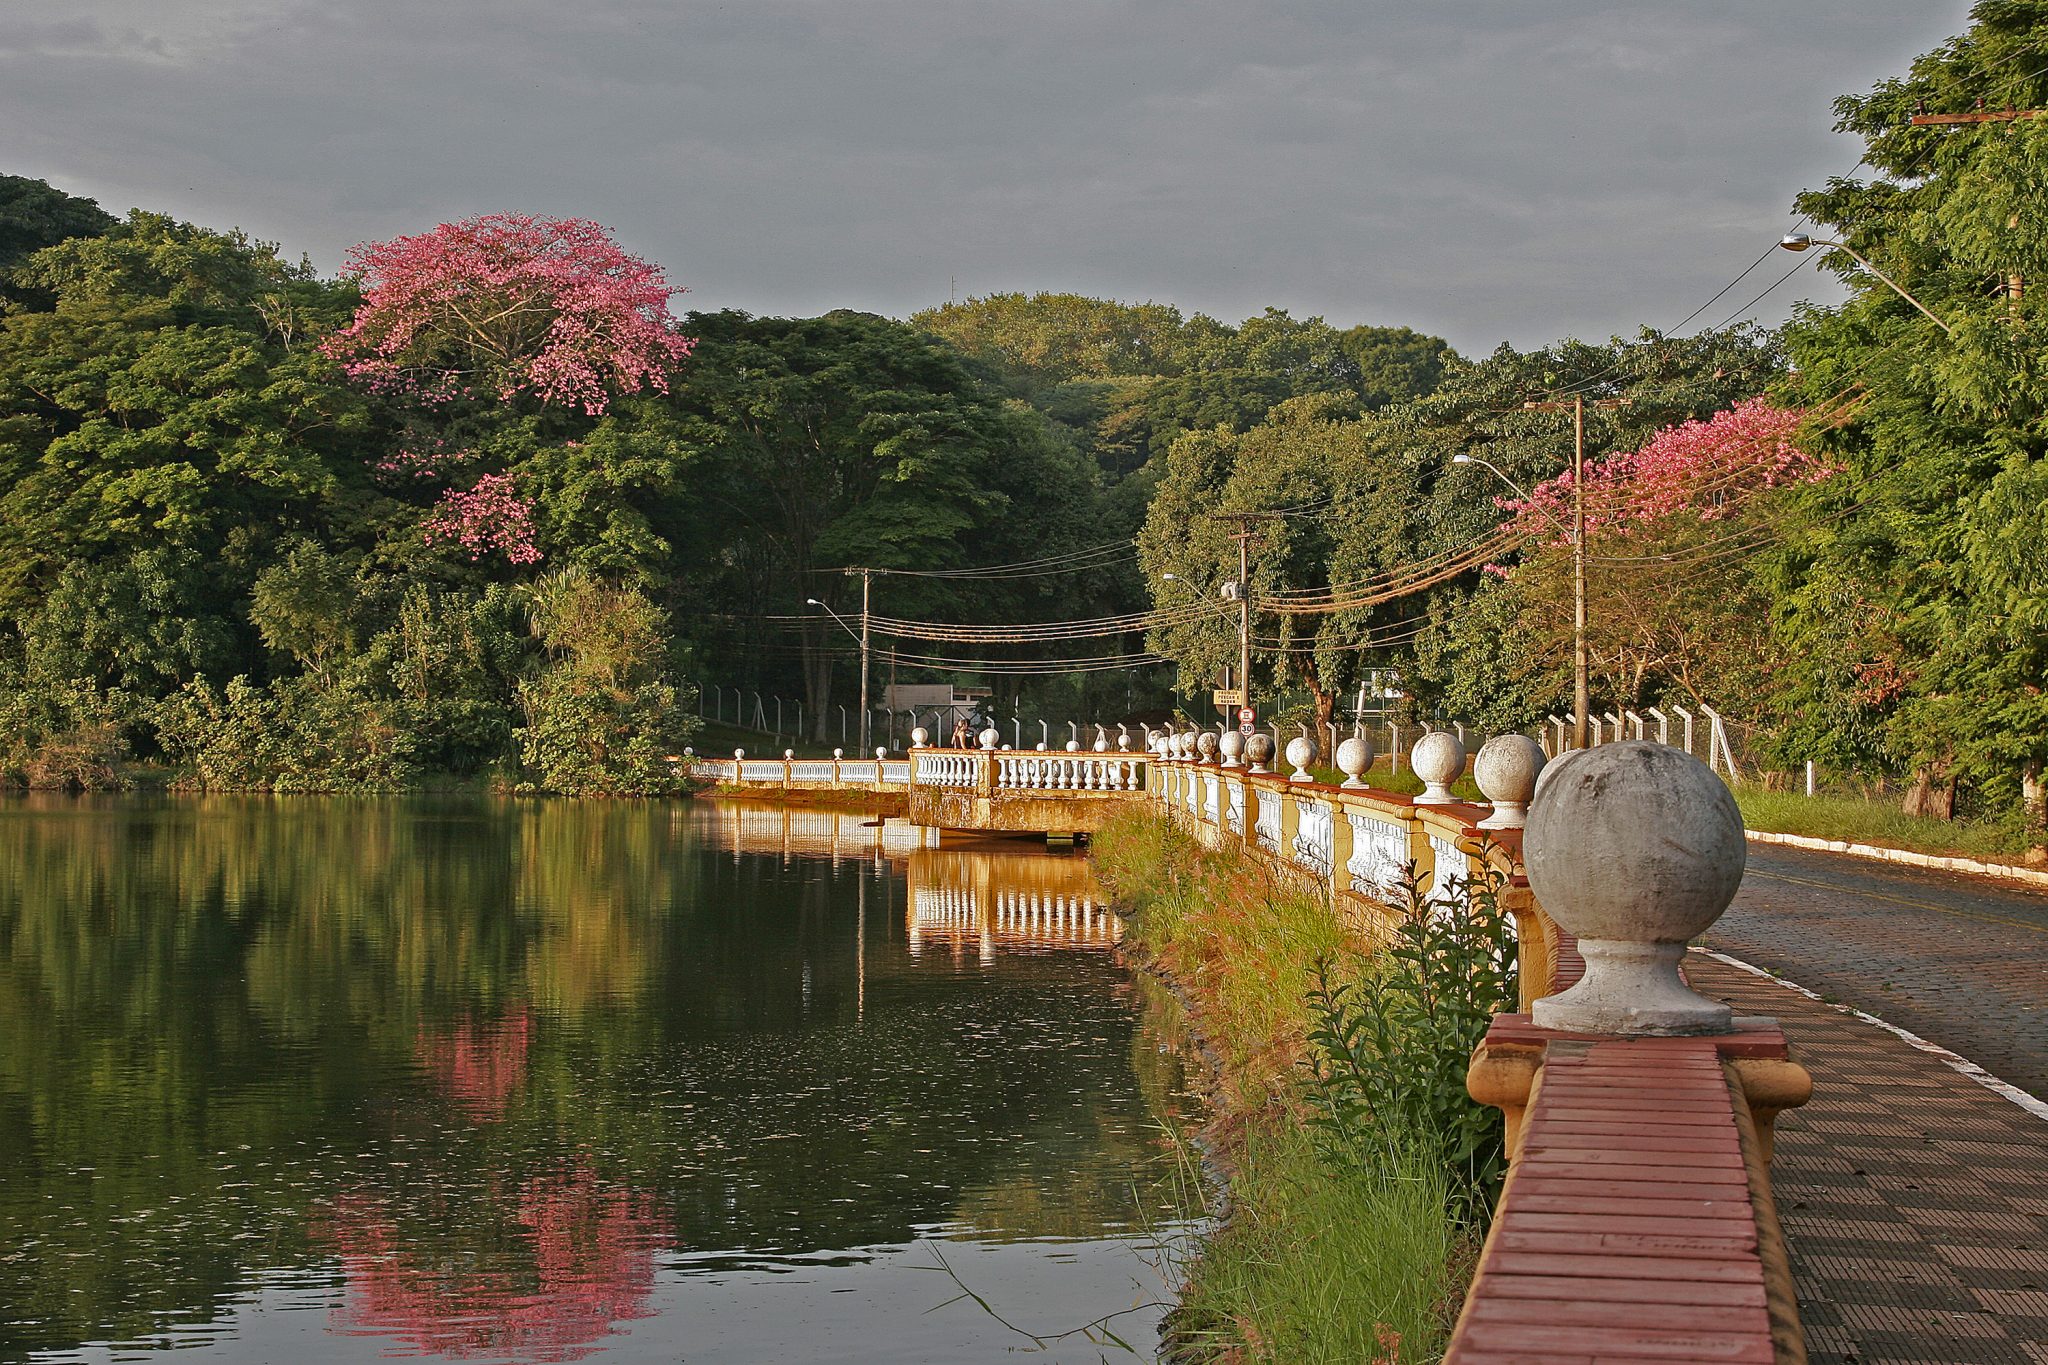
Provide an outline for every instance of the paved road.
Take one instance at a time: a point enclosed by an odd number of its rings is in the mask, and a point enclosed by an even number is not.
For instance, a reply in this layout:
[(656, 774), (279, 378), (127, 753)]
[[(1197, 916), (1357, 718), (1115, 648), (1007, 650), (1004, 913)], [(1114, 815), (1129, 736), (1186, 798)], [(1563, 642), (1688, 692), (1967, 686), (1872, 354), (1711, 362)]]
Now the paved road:
[(1731, 909), (1706, 937), (1707, 946), (1772, 971), (1833, 1001), (1856, 1006), (1972, 1060), (2008, 1082), (2048, 1100), (2048, 894), (1957, 874), (1893, 866), (1855, 857), (1751, 843), (1745, 880)]

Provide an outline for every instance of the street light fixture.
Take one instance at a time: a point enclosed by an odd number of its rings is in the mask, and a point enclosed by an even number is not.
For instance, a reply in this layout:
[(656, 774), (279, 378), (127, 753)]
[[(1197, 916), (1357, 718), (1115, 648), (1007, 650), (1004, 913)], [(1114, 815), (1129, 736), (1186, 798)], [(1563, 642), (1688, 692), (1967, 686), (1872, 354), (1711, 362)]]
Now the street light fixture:
[(1826, 247), (1843, 252), (1949, 334), (1953, 334), (1953, 328), (1863, 256), (1838, 240), (1814, 238), (1805, 233), (1793, 233), (1782, 238), (1779, 247), (1797, 253), (1815, 246)]
[[(1546, 508), (1537, 503), (1535, 497), (1489, 461), (1461, 452), (1451, 457), (1453, 465), (1477, 465), (1488, 470), (1565, 533), (1573, 552), (1574, 584), (1574, 748), (1587, 748), (1590, 724), (1590, 652), (1588, 634), (1586, 547), (1583, 499), (1584, 470), (1582, 402), (1574, 400), (1576, 438), (1573, 487), (1573, 524), (1569, 527)], [(1524, 407), (1541, 407), (1546, 405), (1531, 402)]]
[(869, 709), (869, 642), (865, 631), (857, 632), (835, 611), (819, 599), (807, 598), (805, 604), (823, 610), (859, 644), (861, 659), (861, 679), (860, 698), (862, 719), (861, 732), (861, 753), (869, 752), (871, 735), (871, 717)]

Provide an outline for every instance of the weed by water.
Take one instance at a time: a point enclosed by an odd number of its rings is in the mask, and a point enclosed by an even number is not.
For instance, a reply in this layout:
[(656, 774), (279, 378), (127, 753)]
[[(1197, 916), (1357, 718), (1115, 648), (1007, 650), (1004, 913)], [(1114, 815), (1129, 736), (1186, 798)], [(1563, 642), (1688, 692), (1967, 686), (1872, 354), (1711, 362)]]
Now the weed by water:
[(1499, 904), (1503, 875), (1493, 871), (1469, 883), (1459, 881), (1426, 898), (1410, 874), (1402, 882), (1403, 914), (1394, 938), (1376, 957), (1377, 970), (1354, 980), (1340, 980), (1328, 963), (1318, 964), (1309, 1002), (1312, 1018), (1307, 1093), (1317, 1128), (1333, 1158), (1373, 1168), (1388, 1160), (1388, 1148), (1406, 1148), (1446, 1174), (1459, 1219), (1482, 1226), (1489, 1215), (1506, 1163), (1500, 1114), (1471, 1100), (1464, 1085), (1468, 1061), (1496, 1014), (1513, 1008), (1517, 998), (1517, 946), (1512, 921)]
[(1154, 966), (1178, 983), (1196, 1016), (1195, 1025), (1216, 1053), (1222, 1069), (1222, 1108), (1241, 1114), (1258, 1112), (1293, 1095), (1313, 1024), (1307, 1002), (1320, 972), (1343, 981), (1364, 970), (1368, 959), (1318, 895), (1285, 882), (1239, 849), (1203, 850), (1180, 827), (1146, 811), (1119, 814), (1095, 836), (1092, 847), (1099, 874), (1127, 915), (1127, 938)]
[(1387, 1159), (1364, 1167), (1335, 1160), (1305, 1128), (1286, 1126), (1253, 1130), (1238, 1151), (1230, 1223), (1205, 1245), (1169, 1321), (1168, 1361), (1236, 1360), (1304, 1365), (1401, 1365), (1438, 1359), (1456, 1310), (1470, 1261), (1469, 1238), (1445, 1213), (1454, 1198), (1443, 1168), (1416, 1154), (1389, 1153)]

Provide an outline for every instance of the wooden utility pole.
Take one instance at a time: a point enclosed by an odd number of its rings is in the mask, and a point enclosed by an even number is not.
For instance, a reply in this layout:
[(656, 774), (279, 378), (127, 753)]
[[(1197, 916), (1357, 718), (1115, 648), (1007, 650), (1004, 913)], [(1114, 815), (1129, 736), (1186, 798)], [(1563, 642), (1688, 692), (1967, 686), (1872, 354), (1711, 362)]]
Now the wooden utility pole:
[(848, 577), (858, 573), (862, 579), (862, 599), (860, 641), (860, 661), (861, 751), (863, 755), (871, 754), (870, 666), (870, 625), (871, 579), (874, 570), (866, 567), (846, 568), (844, 572)]
[[(1574, 582), (1574, 748), (1588, 748), (1590, 704), (1590, 655), (1588, 638), (1587, 557), (1584, 498), (1585, 462), (1584, 412), (1587, 405), (1582, 395), (1575, 395), (1569, 400), (1526, 401), (1524, 409), (1543, 411), (1572, 411), (1574, 418), (1573, 503), (1572, 539)], [(1631, 399), (1602, 399), (1591, 404), (1597, 408), (1617, 408), (1631, 405)]]
[(1211, 519), (1235, 522), (1237, 528), (1229, 537), (1237, 541), (1239, 556), (1239, 573), (1236, 584), (1239, 607), (1239, 661), (1236, 684), (1243, 694), (1242, 706), (1252, 706), (1249, 674), (1251, 651), (1249, 572), (1249, 544), (1256, 533), (1251, 523), (1278, 520), (1283, 514), (1275, 512), (1248, 512), (1244, 513), (1207, 513)]

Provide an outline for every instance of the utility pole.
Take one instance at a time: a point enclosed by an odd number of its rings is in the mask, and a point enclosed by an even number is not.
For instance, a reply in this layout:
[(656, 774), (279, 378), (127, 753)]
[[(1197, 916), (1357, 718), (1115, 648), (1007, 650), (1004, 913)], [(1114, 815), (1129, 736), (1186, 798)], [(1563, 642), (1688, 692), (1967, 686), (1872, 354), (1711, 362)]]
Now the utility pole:
[(862, 579), (862, 599), (860, 645), (860, 702), (862, 718), (861, 729), (861, 752), (865, 755), (872, 752), (871, 741), (872, 737), (870, 701), (870, 613), (872, 568), (860, 567), (843, 570), (848, 577), (858, 573)]
[[(1523, 408), (1540, 411), (1572, 411), (1574, 419), (1573, 499), (1572, 537), (1574, 590), (1574, 748), (1588, 748), (1590, 704), (1590, 656), (1588, 634), (1587, 577), (1587, 553), (1584, 496), (1585, 455), (1584, 410), (1587, 405), (1582, 395), (1574, 395), (1570, 400), (1526, 401)], [(1618, 408), (1632, 405), (1628, 399), (1604, 399), (1593, 402), (1595, 408)]]
[(1238, 528), (1229, 535), (1238, 542), (1239, 572), (1236, 585), (1239, 608), (1239, 657), (1236, 684), (1243, 694), (1242, 705), (1251, 706), (1250, 670), (1251, 652), (1249, 571), (1249, 544), (1256, 534), (1251, 523), (1276, 520), (1283, 514), (1270, 512), (1249, 512), (1245, 513), (1207, 513), (1211, 519), (1234, 522)]

